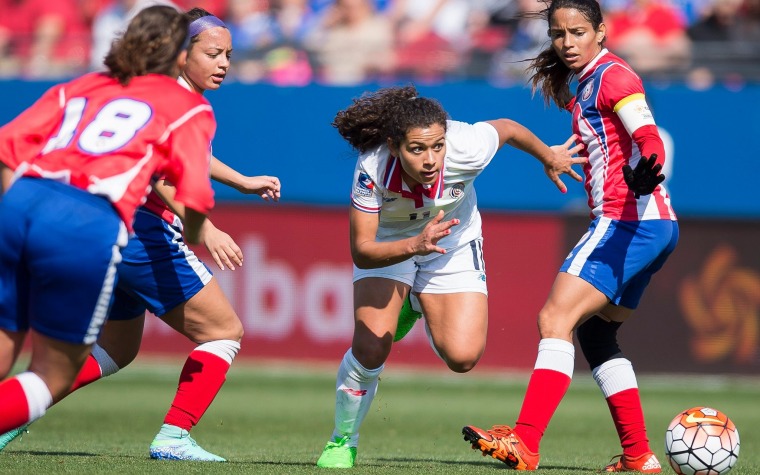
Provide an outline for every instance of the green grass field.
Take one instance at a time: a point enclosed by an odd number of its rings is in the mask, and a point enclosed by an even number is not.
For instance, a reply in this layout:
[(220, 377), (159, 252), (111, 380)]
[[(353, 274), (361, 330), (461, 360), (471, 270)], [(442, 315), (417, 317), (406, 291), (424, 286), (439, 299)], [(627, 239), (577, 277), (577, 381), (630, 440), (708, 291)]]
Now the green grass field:
[[(0, 473), (212, 473), (296, 474), (329, 472), (314, 465), (333, 426), (334, 369), (262, 363), (237, 362), (217, 399), (192, 435), (205, 448), (231, 460), (227, 464), (215, 464), (151, 461), (146, 452), (173, 395), (181, 362), (151, 362), (143, 358), (121, 373), (86, 388), (49, 410), (44, 418), (34, 423), (23, 439), (12, 442), (0, 455)], [(394, 367), (391, 361), (382, 377), (379, 393), (363, 427), (356, 467), (350, 473), (361, 474), (427, 473), (444, 474), (490, 474), (506, 468), (502, 463), (473, 451), (460, 435), (462, 425), (513, 424), (527, 381), (526, 376), (477, 372), (467, 375), (415, 372)], [(760, 454), (756, 451), (760, 437), (760, 381), (755, 379), (644, 376), (639, 379), (652, 446), (664, 463), (663, 443), (666, 426), (676, 413), (691, 406), (710, 405), (726, 412), (735, 422), (741, 434), (741, 454), (732, 474), (760, 474)], [(606, 405), (588, 373), (579, 373), (557, 412), (542, 443), (541, 469), (534, 473), (555, 475), (596, 473), (620, 450)]]

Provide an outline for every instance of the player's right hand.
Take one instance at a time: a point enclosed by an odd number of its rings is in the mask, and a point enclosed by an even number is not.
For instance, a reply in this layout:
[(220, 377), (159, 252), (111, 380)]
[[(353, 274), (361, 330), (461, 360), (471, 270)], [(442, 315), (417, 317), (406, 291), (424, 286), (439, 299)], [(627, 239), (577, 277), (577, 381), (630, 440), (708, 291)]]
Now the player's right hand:
[(436, 252), (442, 254), (446, 253), (445, 249), (437, 245), (438, 241), (451, 233), (451, 228), (459, 224), (461, 220), (457, 219), (443, 221), (444, 214), (444, 210), (439, 210), (438, 214), (427, 224), (423, 230), (417, 237), (414, 247), (415, 255), (427, 255)]

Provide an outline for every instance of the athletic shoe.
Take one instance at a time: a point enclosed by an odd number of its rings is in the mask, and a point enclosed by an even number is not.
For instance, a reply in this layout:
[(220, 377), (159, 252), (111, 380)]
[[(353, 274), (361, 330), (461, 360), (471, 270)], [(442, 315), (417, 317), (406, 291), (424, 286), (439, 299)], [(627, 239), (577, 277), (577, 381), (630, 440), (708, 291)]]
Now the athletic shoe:
[(317, 462), (317, 466), (323, 468), (353, 468), (357, 452), (357, 447), (351, 447), (347, 445), (349, 438), (347, 435), (342, 437), (335, 437), (332, 441), (328, 441), (322, 453)]
[(174, 425), (164, 424), (150, 446), (150, 456), (152, 459), (169, 460), (204, 461), (211, 462), (227, 462), (224, 458), (220, 457), (209, 452), (200, 447), (192, 437), (190, 437), (189, 432)]
[(405, 299), (398, 318), (398, 322), (396, 332), (393, 341), (396, 342), (404, 338), (414, 326), (416, 322), (422, 315), (422, 313), (414, 310), (410, 301), (411, 291)]
[(646, 453), (634, 458), (629, 457), (625, 455), (619, 455), (611, 459), (620, 458), (615, 462), (613, 462), (606, 466), (604, 470), (606, 472), (637, 472), (647, 474), (661, 473), (661, 466), (656, 456), (651, 452)]
[(471, 443), (473, 449), (482, 451), (483, 456), (489, 455), (503, 462), (514, 470), (529, 471), (538, 469), (540, 454), (529, 451), (519, 437), (508, 425), (497, 425), (488, 430), (484, 430), (473, 426), (465, 426), (462, 430), (465, 440)]
[(29, 433), (28, 428), (29, 424), (26, 424), (21, 427), (12, 430), (0, 435), (0, 452), (12, 441), (26, 433)]

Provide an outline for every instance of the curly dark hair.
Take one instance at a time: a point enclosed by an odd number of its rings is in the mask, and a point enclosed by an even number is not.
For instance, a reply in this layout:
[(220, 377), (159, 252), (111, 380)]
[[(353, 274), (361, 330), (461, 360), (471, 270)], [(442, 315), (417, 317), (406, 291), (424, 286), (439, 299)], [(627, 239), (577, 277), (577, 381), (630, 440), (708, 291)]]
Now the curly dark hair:
[(364, 152), (384, 143), (390, 138), (394, 146), (399, 146), (409, 129), (417, 127), (427, 127), (437, 123), (445, 129), (448, 115), (438, 101), (419, 96), (415, 87), (410, 85), (384, 88), (374, 92), (365, 94), (354, 100), (351, 106), (337, 113), (331, 124), (352, 147), (360, 152)]
[(154, 73), (172, 76), (176, 74), (176, 59), (184, 48), (188, 30), (189, 18), (171, 6), (153, 6), (141, 10), (130, 22), (123, 36), (114, 41), (109, 52), (105, 58), (104, 63), (112, 77), (118, 79), (121, 84), (127, 85), (133, 77)]
[[(573, 75), (573, 71), (563, 63), (551, 45), (535, 58), (531, 60), (528, 71), (534, 71), (530, 78), (533, 94), (539, 89), (547, 105), (553, 101), (560, 109), (564, 109), (573, 97), (569, 84)], [(584, 18), (590, 22), (594, 30), (598, 32), (603, 20), (601, 8), (597, 0), (542, 0), (546, 8), (535, 14), (545, 19), (549, 25), (556, 10), (565, 8), (578, 10)]]

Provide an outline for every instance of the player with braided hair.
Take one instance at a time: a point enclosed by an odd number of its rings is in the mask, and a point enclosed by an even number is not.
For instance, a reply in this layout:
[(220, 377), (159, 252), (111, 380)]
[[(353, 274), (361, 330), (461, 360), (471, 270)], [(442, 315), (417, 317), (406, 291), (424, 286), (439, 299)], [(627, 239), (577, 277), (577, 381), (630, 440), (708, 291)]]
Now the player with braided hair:
[(0, 130), (0, 161), (16, 173), (0, 204), (0, 322), (0, 375), (8, 375), (29, 333), (33, 350), (28, 370), (0, 382), (0, 432), (5, 432), (41, 418), (49, 407), (67, 394), (89, 356), (107, 317), (120, 263), (138, 206), (143, 201), (153, 176), (163, 175), (176, 185), (175, 199), (184, 209), (185, 238), (192, 243), (199, 243), (205, 216), (213, 206), (213, 192), (208, 177), (209, 143), (217, 126), (208, 101), (177, 85), (176, 78), (186, 61), (188, 17), (167, 6), (147, 7), (131, 21), (122, 38), (114, 44), (106, 60), (107, 73), (93, 73), (51, 88), (41, 99)]
[[(167, 460), (222, 461), (226, 459), (202, 449), (189, 434), (199, 421), (225, 382), (227, 372), (239, 350), (243, 331), (242, 323), (210, 271), (183, 242), (181, 222), (184, 210), (173, 198), (175, 191), (173, 184), (158, 180), (144, 207), (138, 209), (134, 223), (135, 233), (123, 253), (123, 261), (118, 268), (119, 281), (109, 319), (70, 392), (119, 371), (133, 361), (139, 351), (146, 309), (198, 345), (189, 355), (180, 375), (177, 391), (158, 434), (150, 446), (150, 457)], [(180, 74), (178, 84), (200, 96), (206, 91), (219, 88), (230, 66), (231, 44), (230, 33), (222, 21), (203, 9), (196, 8), (187, 13), (190, 19), (187, 62)], [(257, 194), (266, 200), (280, 200), (280, 182), (275, 176), (244, 176), (212, 156), (210, 163), (210, 177), (244, 192)], [(243, 263), (242, 251), (231, 237), (206, 220), (201, 231), (201, 239), (220, 269), (234, 269)], [(0, 449), (27, 429), (23, 427), (0, 436)], [(130, 50), (132, 56), (139, 57), (139, 50)]]

